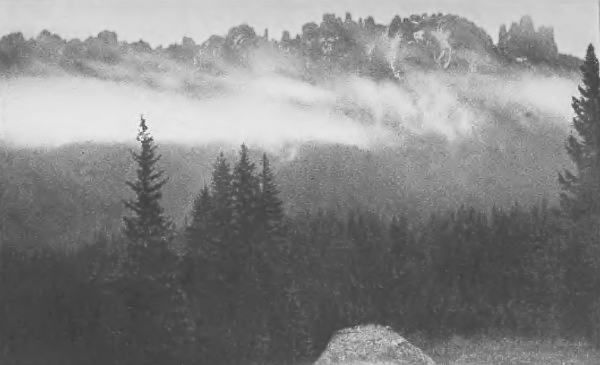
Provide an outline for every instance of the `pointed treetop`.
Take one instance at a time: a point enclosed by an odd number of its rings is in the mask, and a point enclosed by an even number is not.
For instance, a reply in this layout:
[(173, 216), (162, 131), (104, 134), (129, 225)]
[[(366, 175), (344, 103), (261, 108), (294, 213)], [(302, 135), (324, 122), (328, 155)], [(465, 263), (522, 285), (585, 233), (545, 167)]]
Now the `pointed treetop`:
[(146, 122), (143, 116), (143, 114), (139, 117), (141, 118), (140, 127), (142, 132), (146, 132), (148, 128), (147, 127)]
[(168, 179), (162, 177), (164, 171), (157, 168), (157, 164), (161, 156), (156, 154), (156, 147), (153, 143), (153, 139), (149, 135), (147, 126), (142, 116), (140, 124), (140, 131), (137, 138), (141, 145), (141, 151), (138, 153), (131, 151), (133, 159), (138, 164), (137, 177), (134, 181), (125, 182), (135, 194), (135, 198), (124, 202), (126, 207), (132, 212), (134, 216), (123, 217), (125, 224), (125, 235), (133, 242), (146, 244), (150, 241), (164, 241), (168, 233), (170, 222), (166, 216), (160, 203), (162, 196), (161, 190)]
[(152, 136), (151, 135), (148, 131), (148, 127), (147, 127), (145, 118), (141, 114), (140, 117), (140, 121), (139, 130), (138, 134), (137, 139), (139, 142), (146, 141), (146, 140), (150, 141), (152, 140)]
[(586, 56), (593, 55), (595, 58), (595, 48), (591, 42), (588, 46), (586, 54)]
[(592, 72), (598, 69), (598, 60), (596, 55), (594, 46), (590, 43), (589, 45), (586, 52), (585, 62), (582, 64), (581, 69), (585, 74), (586, 70), (588, 72)]

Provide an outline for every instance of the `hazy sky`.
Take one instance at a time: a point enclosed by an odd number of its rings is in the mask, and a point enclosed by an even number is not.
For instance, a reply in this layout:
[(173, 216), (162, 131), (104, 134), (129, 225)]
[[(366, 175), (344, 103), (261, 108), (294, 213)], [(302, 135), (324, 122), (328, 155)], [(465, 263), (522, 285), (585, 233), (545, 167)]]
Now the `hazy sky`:
[(41, 30), (46, 29), (68, 38), (76, 37), (83, 38), (94, 35), (105, 29), (116, 31), (122, 40), (132, 41), (143, 39), (155, 46), (179, 42), (183, 36), (190, 36), (200, 43), (213, 34), (225, 34), (230, 27), (244, 23), (252, 25), (260, 35), (265, 28), (269, 29), (271, 37), (280, 38), (282, 30), (289, 30), (293, 35), (299, 32), (303, 24), (312, 21), (319, 22), (324, 13), (334, 13), (342, 17), (349, 11), (355, 19), (372, 15), (378, 23), (388, 23), (394, 15), (407, 16), (414, 13), (452, 13), (464, 16), (486, 29), (495, 41), (501, 24), (519, 20), (522, 15), (528, 14), (532, 16), (536, 27), (543, 25), (554, 27), (556, 39), (560, 52), (583, 56), (588, 43), (600, 44), (598, 0), (384, 0), (0, 0), (0, 35), (20, 30), (27, 37), (36, 36)]

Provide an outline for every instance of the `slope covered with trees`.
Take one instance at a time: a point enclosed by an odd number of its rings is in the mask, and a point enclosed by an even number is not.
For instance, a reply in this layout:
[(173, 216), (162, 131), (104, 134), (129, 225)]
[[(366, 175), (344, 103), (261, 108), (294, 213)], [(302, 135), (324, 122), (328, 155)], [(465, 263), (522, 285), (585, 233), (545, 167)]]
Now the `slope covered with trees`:
[[(302, 363), (318, 356), (336, 330), (361, 323), (387, 324), (405, 335), (420, 331), (432, 336), (505, 332), (515, 336), (558, 336), (582, 338), (600, 347), (600, 238), (598, 200), (600, 189), (600, 78), (594, 49), (590, 47), (581, 69), (583, 83), (573, 101), (574, 132), (565, 145), (574, 165), (558, 177), (564, 193), (559, 207), (544, 200), (530, 204), (537, 187), (556, 175), (533, 157), (528, 166), (543, 165), (530, 173), (529, 201), (508, 194), (490, 194), (476, 204), (468, 197), (505, 189), (504, 183), (483, 172), (464, 177), (455, 161), (464, 159), (507, 176), (520, 173), (518, 160), (527, 158), (506, 147), (508, 154), (492, 153), (490, 161), (472, 154), (468, 145), (452, 160), (445, 149), (430, 145), (407, 152), (408, 158), (393, 150), (376, 157), (352, 147), (313, 148), (311, 162), (280, 164), (242, 144), (236, 157), (213, 148), (192, 154), (193, 163), (172, 158), (169, 148), (164, 160), (143, 118), (138, 135), (139, 150), (127, 155), (127, 146), (85, 147), (90, 156), (78, 159), (79, 150), (59, 149), (46, 153), (2, 149), (0, 158), (0, 364), (195, 364)], [(557, 53), (550, 30), (535, 30), (529, 19), (502, 31), (498, 46), (478, 27), (462, 18), (439, 14), (394, 19), (389, 27), (378, 24), (371, 18), (355, 20), (326, 15), (321, 24), (307, 23), (295, 39), (285, 32), (280, 42), (259, 36), (247, 25), (234, 28), (224, 37), (213, 36), (201, 46), (186, 38), (181, 44), (155, 50), (142, 41), (129, 45), (109, 31), (84, 41), (67, 41), (46, 31), (33, 41), (15, 33), (0, 39), (0, 68), (5, 76), (59, 71), (101, 78), (149, 80), (137, 74), (116, 76), (110, 66), (144, 63), (143, 73), (160, 72), (159, 61), (174, 69), (185, 63), (212, 76), (250, 66), (259, 52), (293, 55), (300, 63), (298, 77), (316, 81), (329, 74), (354, 72), (375, 79), (400, 79), (405, 66), (466, 72), (474, 67), (495, 72), (504, 67), (540, 66), (571, 71), (580, 61)], [(486, 181), (477, 192), (464, 182), (442, 192), (423, 190), (414, 195), (395, 189), (399, 175), (404, 185), (436, 185), (449, 176)], [(533, 132), (490, 127), (493, 137), (502, 133), (539, 149), (538, 156), (554, 156)], [(396, 42), (395, 64), (385, 50), (391, 40)], [(436, 174), (416, 169), (421, 164), (435, 165)], [(187, 179), (167, 179), (179, 172)], [(57, 161), (68, 164), (69, 169), (59, 169)]]
[[(466, 205), (454, 210), (438, 212), (419, 222), (402, 215), (387, 217), (364, 208), (342, 212), (308, 208), (301, 214), (287, 215), (268, 156), (263, 155), (258, 166), (244, 144), (232, 163), (223, 153), (216, 154), (211, 177), (197, 192), (185, 227), (171, 226), (162, 206), (162, 190), (169, 182), (163, 179), (157, 147), (143, 118), (138, 136), (141, 151), (132, 153), (139, 174), (128, 185), (135, 195), (124, 203), (130, 212), (124, 219), (123, 233), (99, 237), (76, 250), (52, 249), (42, 244), (25, 247), (5, 236), (0, 247), (0, 358), (3, 362), (60, 364), (81, 363), (202, 363), (231, 364), (259, 362), (299, 362), (317, 358), (335, 330), (361, 323), (387, 324), (407, 335), (418, 330), (432, 335), (473, 334), (502, 331), (517, 335), (582, 337), (599, 346), (600, 323), (598, 291), (600, 287), (598, 214), (594, 209), (574, 210), (590, 190), (599, 188), (591, 177), (598, 164), (590, 164), (578, 153), (573, 153), (578, 172), (563, 175), (582, 185), (564, 185), (567, 193), (562, 208), (550, 206), (544, 200), (529, 208), (515, 203), (511, 208), (477, 209)], [(591, 160), (599, 151), (591, 136), (598, 120), (593, 113), (600, 100), (595, 92), (599, 68), (591, 47), (582, 70), (586, 76), (580, 98), (574, 98), (576, 135), (566, 145), (573, 151), (586, 151)]]

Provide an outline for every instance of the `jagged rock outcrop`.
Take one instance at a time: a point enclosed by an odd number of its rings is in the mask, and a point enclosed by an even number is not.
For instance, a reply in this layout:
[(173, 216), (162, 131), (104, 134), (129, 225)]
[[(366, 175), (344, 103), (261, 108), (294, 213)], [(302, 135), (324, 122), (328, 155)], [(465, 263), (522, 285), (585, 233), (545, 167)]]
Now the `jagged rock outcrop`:
[(326, 348), (314, 365), (357, 364), (364, 363), (368, 364), (379, 363), (383, 363), (413, 365), (435, 365), (435, 362), (418, 348), (411, 344), (404, 338), (387, 327), (375, 325), (366, 325), (347, 329), (337, 332), (330, 341)]
[(142, 40), (139, 40), (139, 41), (129, 44), (128, 47), (131, 51), (135, 52), (146, 53), (152, 52), (152, 48), (149, 43), (146, 42)]
[(555, 41), (553, 28), (549, 27), (540, 27), (537, 31), (534, 26), (533, 21), (530, 16), (524, 16), (519, 23), (513, 23), (508, 31), (506, 26), (502, 25), (500, 29), (499, 36), (498, 48), (502, 54), (519, 62), (539, 63), (553, 61), (558, 58), (558, 49)]
[(218, 65), (219, 61), (223, 59), (225, 54), (225, 38), (217, 35), (213, 35), (206, 41), (200, 45), (195, 64), (197, 67), (203, 71), (215, 74), (219, 74), (221, 71)]
[(200, 46), (196, 45), (195, 41), (188, 37), (183, 37), (182, 44), (173, 44), (168, 47), (166, 51), (170, 58), (175, 59), (181, 62), (191, 64), (195, 64), (197, 61), (197, 57), (200, 50)]
[(97, 41), (107, 46), (112, 47), (117, 47), (118, 45), (118, 37), (116, 33), (111, 31), (103, 31), (99, 33), (97, 37)]
[(213, 35), (206, 41), (200, 46), (200, 53), (206, 57), (210, 57), (219, 58), (223, 56), (223, 51), (225, 44), (225, 38), (217, 35)]
[(233, 64), (242, 66), (246, 65), (248, 58), (248, 53), (259, 44), (259, 38), (253, 28), (246, 24), (241, 25), (233, 28), (231, 28), (225, 38), (224, 49), (223, 51), (225, 60)]
[(157, 57), (156, 64), (164, 57), (219, 75), (233, 67), (256, 67), (256, 51), (281, 52), (301, 65), (306, 79), (315, 80), (351, 73), (375, 79), (395, 79), (414, 68), (455, 70), (477, 72), (494, 72), (507, 64), (542, 65), (577, 72), (579, 59), (558, 54), (552, 28), (542, 27), (536, 30), (530, 17), (524, 17), (519, 24), (515, 23), (509, 29), (501, 27), (498, 47), (484, 30), (466, 19), (455, 15), (433, 14), (412, 15), (408, 17), (395, 16), (388, 26), (377, 23), (373, 17), (354, 21), (348, 12), (343, 19), (327, 13), (319, 24), (312, 22), (304, 25), (300, 34), (294, 37), (285, 31), (280, 40), (269, 39), (268, 29), (258, 36), (252, 27), (246, 24), (231, 28), (225, 36), (213, 36), (200, 45), (190, 38), (184, 37), (181, 43), (154, 49), (142, 40), (133, 43), (121, 42), (115, 32), (104, 31), (83, 41), (76, 39), (67, 41), (45, 30), (36, 38), (27, 40), (19, 32), (0, 38), (0, 72), (20, 72), (27, 70), (32, 60), (59, 66), (67, 71), (93, 76), (95, 67), (105, 67), (96, 63), (115, 64), (122, 62), (136, 62), (135, 53), (143, 54), (143, 58)]
[[(444, 69), (451, 69), (474, 70), (479, 69), (480, 64), (493, 64), (497, 54), (496, 49), (491, 38), (484, 30), (473, 23), (461, 17), (453, 15), (440, 14), (432, 14), (412, 15), (411, 17), (402, 19), (398, 16), (393, 19), (388, 29), (388, 36), (398, 43), (396, 47), (398, 54), (393, 57), (401, 63), (411, 63), (427, 68), (436, 67)], [(396, 69), (402, 65), (395, 65)]]

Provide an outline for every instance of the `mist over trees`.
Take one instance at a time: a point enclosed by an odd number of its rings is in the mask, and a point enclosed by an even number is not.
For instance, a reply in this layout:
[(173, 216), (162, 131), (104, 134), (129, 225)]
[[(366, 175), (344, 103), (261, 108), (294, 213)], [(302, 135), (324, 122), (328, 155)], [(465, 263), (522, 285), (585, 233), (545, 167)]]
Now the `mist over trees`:
[[(123, 232), (110, 235), (101, 234), (73, 249), (47, 247), (42, 235), (31, 238), (35, 246), (3, 238), (0, 249), (0, 359), (2, 363), (88, 364), (155, 364), (300, 362), (316, 358), (336, 330), (360, 323), (380, 323), (406, 334), (421, 332), (434, 336), (504, 332), (516, 335), (584, 338), (600, 347), (600, 263), (597, 197), (600, 190), (599, 131), (600, 79), (595, 51), (590, 46), (582, 71), (584, 76), (581, 97), (573, 99), (575, 133), (565, 146), (578, 170), (559, 175), (565, 191), (562, 207), (549, 206), (545, 200), (533, 206), (491, 207), (486, 210), (466, 205), (450, 211), (439, 211), (420, 221), (405, 215), (386, 216), (365, 208), (341, 211), (308, 208), (302, 213), (288, 216), (267, 154), (253, 162), (249, 147), (241, 144), (237, 158), (230, 162), (223, 152), (216, 154), (210, 181), (200, 181), (186, 225), (178, 228), (164, 212), (161, 191), (169, 182), (163, 172), (158, 148), (143, 117), (137, 139), (140, 149), (130, 155), (137, 165), (137, 179), (125, 183), (135, 196), (124, 202), (129, 211), (123, 219)], [(378, 28), (371, 18), (363, 23), (369, 30)], [(112, 45), (117, 40), (107, 35), (105, 42)]]

